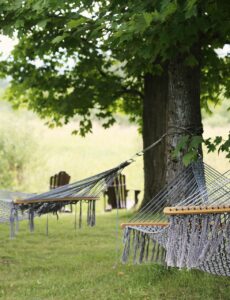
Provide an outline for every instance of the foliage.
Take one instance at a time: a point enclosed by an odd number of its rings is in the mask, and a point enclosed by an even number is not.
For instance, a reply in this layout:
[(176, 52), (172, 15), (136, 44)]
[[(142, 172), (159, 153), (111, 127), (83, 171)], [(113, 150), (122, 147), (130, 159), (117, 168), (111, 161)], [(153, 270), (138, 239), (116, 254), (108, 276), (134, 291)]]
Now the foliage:
[(204, 142), (208, 149), (208, 152), (213, 152), (217, 150), (218, 150), (218, 153), (220, 153), (220, 151), (228, 153), (226, 154), (226, 158), (230, 159), (230, 133), (229, 131), (228, 139), (223, 141), (223, 138), (221, 136), (217, 136), (213, 139), (209, 138), (205, 140), (204, 141)]
[[(80, 230), (74, 231), (74, 215), (61, 215), (57, 223), (55, 216), (49, 215), (49, 236), (45, 236), (46, 218), (35, 218), (35, 234), (29, 234), (27, 221), (20, 223), (19, 236), (14, 240), (8, 240), (9, 226), (1, 224), (0, 236), (2, 243), (0, 250), (0, 270), (1, 274), (0, 297), (5, 300), (29, 300), (33, 299), (60, 300), (67, 300), (71, 299), (82, 300), (96, 299), (105, 300), (137, 300), (141, 299), (150, 300), (164, 300), (168, 299), (187, 300), (228, 300), (230, 291), (229, 278), (221, 276), (215, 276), (193, 270), (189, 271), (184, 270), (168, 269), (158, 265), (144, 264), (145, 265), (121, 264), (119, 260), (121, 253), (121, 233), (119, 229), (118, 243), (116, 239), (116, 212), (98, 216), (96, 228), (89, 228), (85, 227)], [(121, 213), (119, 222), (125, 222), (127, 214)], [(120, 253), (115, 252), (118, 246)]]
[[(21, 1), (12, 1), (8, 3), (1, 2), (2, 13), (0, 23), (3, 33), (12, 35), (15, 31), (20, 40), (8, 61), (1, 64), (1, 74), (12, 76), (11, 87), (7, 98), (17, 107), (24, 105), (38, 113), (42, 118), (46, 118), (49, 126), (60, 126), (69, 122), (74, 116), (78, 115), (79, 127), (74, 132), (84, 135), (92, 130), (91, 114), (96, 111), (97, 118), (103, 120), (103, 125), (105, 129), (115, 123), (114, 112), (121, 110), (128, 114), (131, 120), (141, 123), (142, 109), (142, 100), (144, 96), (143, 78), (146, 73), (158, 74), (162, 71), (163, 65), (180, 52), (185, 58), (184, 63), (192, 67), (200, 62), (202, 68), (201, 81), (201, 105), (209, 110), (208, 101), (218, 102), (221, 94), (228, 98), (230, 93), (229, 68), (230, 62), (229, 57), (221, 58), (216, 54), (215, 49), (224, 45), (229, 39), (230, 26), (229, 21), (229, 6), (228, 1), (198, 0), (177, 1), (173, 0), (137, 1), (94, 1), (90, 0), (78, 1), (33, 0), (21, 3)], [(201, 51), (198, 56), (194, 54), (194, 48), (198, 47)]]
[(224, 140), (222, 136), (217, 136), (214, 138), (209, 138), (205, 139), (200, 136), (192, 135), (184, 135), (180, 140), (175, 149), (172, 156), (176, 157), (182, 152), (186, 152), (183, 156), (183, 162), (186, 166), (190, 164), (190, 162), (195, 161), (198, 159), (200, 151), (200, 146), (202, 143), (207, 147), (208, 153), (217, 151), (219, 155), (220, 151), (221, 152), (225, 153), (226, 157), (226, 158), (230, 160), (230, 132), (229, 132), (227, 140)]
[(200, 145), (201, 144), (203, 140), (201, 136), (183, 135), (185, 136), (182, 136), (175, 149), (174, 148), (173, 156), (176, 157), (178, 156), (180, 152), (186, 152), (183, 156), (183, 162), (186, 166), (189, 165), (190, 162), (193, 161), (197, 160), (199, 155)]
[[(23, 190), (29, 190), (29, 185), (32, 181), (28, 178), (33, 175), (28, 176), (28, 169), (35, 171), (35, 169), (37, 166), (37, 155), (38, 153), (37, 148), (37, 144), (34, 137), (31, 133), (30, 129), (20, 125), (13, 117), (11, 113), (4, 112), (0, 114), (1, 118), (0, 137), (0, 162), (1, 160), (0, 169), (0, 189)], [(12, 122), (15, 121), (16, 123)]]

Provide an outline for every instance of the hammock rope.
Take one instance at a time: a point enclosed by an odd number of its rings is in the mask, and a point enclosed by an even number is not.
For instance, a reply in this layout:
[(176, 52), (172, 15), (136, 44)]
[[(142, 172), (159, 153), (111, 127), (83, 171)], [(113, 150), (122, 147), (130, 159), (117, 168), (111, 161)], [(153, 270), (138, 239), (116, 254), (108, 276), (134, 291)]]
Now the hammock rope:
[(152, 241), (152, 253), (151, 262), (163, 263), (169, 266), (183, 268), (195, 268), (218, 275), (230, 276), (230, 170), (221, 174), (200, 160), (197, 162), (192, 164), (188, 167), (163, 189), (131, 219), (128, 223), (121, 225), (124, 229), (124, 248), (122, 257), (122, 261), (126, 262), (131, 254), (135, 263), (140, 263), (148, 256), (150, 244)]
[[(64, 206), (73, 203), (80, 202), (81, 197), (87, 200), (96, 200), (103, 189), (126, 167), (135, 161), (135, 158), (142, 155), (159, 144), (166, 136), (187, 133), (191, 134), (190, 129), (192, 127), (184, 128), (170, 126), (170, 130), (162, 135), (160, 138), (144, 149), (138, 152), (129, 159), (114, 168), (87, 178), (77, 182), (56, 188), (44, 193), (38, 195), (34, 194), (4, 191), (0, 191), (0, 223), (5, 222), (9, 222), (11, 207), (13, 201), (15, 210), (18, 214), (18, 220), (28, 219), (28, 212), (32, 203), (35, 216), (51, 212), (55, 213), (60, 210)], [(93, 204), (91, 215), (93, 215), (94, 207)], [(172, 128), (176, 129), (178, 131), (171, 131)], [(199, 127), (196, 132), (200, 131)], [(19, 206), (21, 210), (17, 210)], [(86, 199), (86, 194), (89, 199)]]
[[(87, 223), (90, 227), (95, 225), (95, 200), (98, 199), (101, 192), (106, 189), (110, 182), (121, 173), (123, 169), (135, 161), (135, 158), (142, 155), (147, 151), (158, 145), (167, 135), (174, 134), (181, 134), (187, 130), (183, 128), (176, 128), (181, 132), (167, 132), (161, 136), (158, 140), (146, 148), (138, 152), (132, 157), (114, 168), (95, 175), (74, 183), (56, 188), (41, 194), (33, 194), (23, 193), (4, 191), (0, 191), (0, 223), (9, 222), (10, 224), (10, 237), (13, 238), (16, 232), (15, 227), (19, 227), (18, 222), (25, 219), (29, 219), (29, 227), (32, 232), (34, 229), (34, 217), (43, 215), (44, 214), (52, 213), (56, 214), (66, 205), (79, 203), (79, 229), (82, 225), (82, 202), (88, 203)], [(47, 220), (46, 231), (48, 236), (48, 215)]]
[[(120, 172), (132, 162), (126, 161), (116, 167), (90, 177), (77, 182), (56, 188), (41, 194), (30, 194), (4, 191), (0, 191), (0, 223), (10, 222), (10, 238), (14, 238), (14, 237), (18, 230), (18, 221), (27, 219), (30, 232), (34, 232), (34, 218), (47, 213), (46, 232), (48, 236), (48, 213), (52, 213), (56, 214), (65, 206), (71, 204), (77, 205), (79, 202), (79, 228), (82, 228), (82, 219), (83, 211), (82, 204), (84, 201), (87, 205), (87, 225), (91, 227), (95, 226), (96, 220), (96, 200), (98, 200), (101, 192), (106, 189), (108, 185)], [(77, 221), (75, 216), (75, 228)]]

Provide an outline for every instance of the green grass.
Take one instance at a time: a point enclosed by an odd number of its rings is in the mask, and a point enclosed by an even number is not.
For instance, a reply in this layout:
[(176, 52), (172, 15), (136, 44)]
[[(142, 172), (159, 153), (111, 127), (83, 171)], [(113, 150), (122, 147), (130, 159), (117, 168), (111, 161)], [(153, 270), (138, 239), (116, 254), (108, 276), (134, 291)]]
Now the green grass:
[[(22, 222), (18, 236), (13, 240), (9, 240), (7, 225), (1, 225), (0, 238), (1, 238), (0, 259), (0, 299), (9, 300), (43, 300), (98, 299), (102, 300), (107, 299), (151, 299), (156, 300), (173, 299), (183, 299), (187, 300), (202, 299), (214, 300), (221, 299), (229, 299), (230, 287), (229, 278), (213, 276), (202, 272), (171, 269), (167, 269), (158, 265), (134, 265), (130, 264), (124, 265), (119, 262), (121, 251), (121, 232), (119, 228), (119, 236), (116, 240), (116, 226), (117, 222), (116, 213), (108, 213), (97, 216), (97, 226), (93, 228), (84, 228), (75, 232), (73, 228), (74, 216), (62, 214), (58, 222), (54, 217), (50, 217), (49, 227), (50, 233), (48, 238), (45, 234), (45, 218), (37, 218), (35, 222), (36, 227), (34, 234), (28, 233), (27, 222)], [(125, 220), (124, 211), (119, 219), (119, 223)], [(119, 254), (116, 250), (118, 245)]]

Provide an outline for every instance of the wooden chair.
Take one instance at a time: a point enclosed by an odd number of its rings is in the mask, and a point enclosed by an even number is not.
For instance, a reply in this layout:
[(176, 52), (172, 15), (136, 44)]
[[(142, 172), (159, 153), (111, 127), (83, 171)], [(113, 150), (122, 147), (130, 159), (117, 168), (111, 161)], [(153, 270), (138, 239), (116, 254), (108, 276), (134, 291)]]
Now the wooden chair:
[[(121, 174), (120, 174), (107, 186), (107, 190), (103, 193), (104, 199), (104, 210), (107, 211), (118, 208), (118, 209), (127, 208), (127, 198), (129, 191), (126, 187), (126, 179), (125, 175)], [(138, 196), (140, 192), (140, 190), (135, 190), (134, 193), (134, 206), (136, 206), (138, 202)]]
[[(50, 189), (54, 189), (64, 185), (69, 184), (71, 177), (64, 171), (60, 171), (60, 172), (50, 177)], [(72, 204), (70, 204), (70, 212), (72, 212)]]
[(60, 171), (59, 173), (54, 175), (50, 177), (50, 189), (54, 189), (61, 186), (68, 184), (69, 184), (70, 180), (71, 177), (64, 171)]

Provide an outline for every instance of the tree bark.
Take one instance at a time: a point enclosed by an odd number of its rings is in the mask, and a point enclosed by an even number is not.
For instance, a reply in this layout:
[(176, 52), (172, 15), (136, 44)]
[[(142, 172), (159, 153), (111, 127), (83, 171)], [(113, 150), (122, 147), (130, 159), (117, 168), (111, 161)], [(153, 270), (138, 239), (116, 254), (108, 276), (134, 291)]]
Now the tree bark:
[[(200, 101), (200, 68), (199, 64), (193, 67), (186, 66), (184, 63), (184, 58), (178, 55), (176, 58), (170, 61), (168, 71), (169, 75), (168, 88), (168, 131), (181, 131), (181, 127), (187, 129), (191, 134), (202, 135), (202, 127)], [(172, 159), (172, 152), (181, 138), (181, 136), (186, 134), (186, 132), (178, 133), (179, 134), (168, 135), (166, 139), (167, 167), (165, 184), (176, 177), (181, 172), (185, 169), (185, 165), (183, 164), (182, 159), (184, 152), (181, 153), (177, 159)]]
[[(142, 133), (143, 137), (143, 146), (146, 148), (163, 135), (167, 129), (168, 83), (168, 77), (167, 66), (164, 71), (160, 76), (154, 75), (146, 74), (144, 81), (144, 90), (143, 113), (143, 129)], [(163, 140), (159, 145), (144, 153), (144, 199), (142, 203), (142, 207), (147, 202), (151, 200), (154, 195), (164, 186), (166, 178), (166, 164), (167, 160), (166, 151), (166, 140)]]
[(183, 134), (174, 132), (183, 131), (179, 128), (187, 128), (191, 133), (202, 134), (202, 128), (200, 102), (200, 68), (199, 64), (193, 67), (186, 66), (184, 63), (184, 57), (178, 56), (172, 59), (162, 75), (160, 76), (145, 75), (145, 94), (143, 106), (143, 143), (145, 148), (161, 137), (166, 132), (173, 132), (176, 134), (169, 135), (157, 146), (144, 154), (144, 198), (142, 206), (153, 198), (165, 185), (176, 177), (179, 173), (183, 171), (185, 167), (182, 161), (182, 153), (177, 160), (172, 158), (172, 153)]

